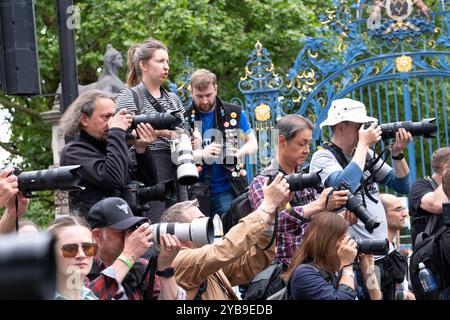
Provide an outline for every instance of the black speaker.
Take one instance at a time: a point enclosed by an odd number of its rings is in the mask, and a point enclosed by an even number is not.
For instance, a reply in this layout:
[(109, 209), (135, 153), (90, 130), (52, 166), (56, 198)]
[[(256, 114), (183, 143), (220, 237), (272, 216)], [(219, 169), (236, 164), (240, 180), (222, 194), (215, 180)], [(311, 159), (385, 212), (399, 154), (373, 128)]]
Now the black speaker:
[(0, 0), (0, 25), (1, 31), (0, 42), (1, 66), (2, 72), (1, 87), (9, 95), (39, 95), (41, 91), (36, 38), (35, 27), (34, 4), (32, 0)]

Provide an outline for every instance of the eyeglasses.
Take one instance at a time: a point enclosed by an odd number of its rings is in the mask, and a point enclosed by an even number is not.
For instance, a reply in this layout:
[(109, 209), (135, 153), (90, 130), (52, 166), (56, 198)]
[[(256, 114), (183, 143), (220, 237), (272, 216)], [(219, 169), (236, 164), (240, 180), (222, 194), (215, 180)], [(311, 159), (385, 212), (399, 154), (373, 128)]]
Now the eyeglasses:
[[(79, 246), (79, 244), (75, 243), (70, 243), (61, 246), (61, 250), (62, 254), (65, 258), (74, 258), (77, 254)], [(91, 257), (96, 255), (98, 250), (98, 244), (94, 243), (83, 242), (81, 245), (82, 249), (84, 253), (87, 257)]]
[(399, 212), (406, 211), (406, 207), (402, 206), (403, 207), (397, 207), (392, 209), (386, 210), (388, 211), (392, 211)]

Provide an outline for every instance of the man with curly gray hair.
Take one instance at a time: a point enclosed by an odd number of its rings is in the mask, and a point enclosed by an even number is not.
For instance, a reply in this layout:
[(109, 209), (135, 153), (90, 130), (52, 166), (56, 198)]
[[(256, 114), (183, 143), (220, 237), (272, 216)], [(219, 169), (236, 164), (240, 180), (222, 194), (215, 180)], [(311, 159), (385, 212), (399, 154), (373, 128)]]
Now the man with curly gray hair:
[(147, 151), (148, 144), (153, 142), (156, 136), (152, 127), (148, 124), (139, 124), (136, 130), (139, 137), (129, 152), (126, 140), (126, 131), (130, 127), (133, 116), (123, 109), (115, 114), (116, 108), (114, 100), (109, 94), (99, 90), (89, 90), (79, 96), (62, 116), (61, 123), (65, 134), (77, 138), (64, 147), (61, 154), (61, 165), (82, 165), (80, 172), (81, 178), (80, 185), (85, 186), (84, 190), (69, 193), (70, 203), (70, 209), (79, 211), (86, 216), (90, 207), (104, 197), (121, 196), (124, 187), (132, 180), (138, 180), (147, 185), (154, 185), (154, 169), (152, 157)]

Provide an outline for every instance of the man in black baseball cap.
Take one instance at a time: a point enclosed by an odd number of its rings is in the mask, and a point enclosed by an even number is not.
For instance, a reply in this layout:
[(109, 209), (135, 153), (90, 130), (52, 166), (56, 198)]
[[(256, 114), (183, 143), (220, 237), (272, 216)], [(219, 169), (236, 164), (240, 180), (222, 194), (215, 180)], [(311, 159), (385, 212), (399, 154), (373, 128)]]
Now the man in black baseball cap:
[(131, 209), (125, 200), (115, 197), (110, 197), (100, 201), (90, 208), (87, 219), (92, 229), (94, 238), (98, 245), (98, 253), (94, 260), (92, 269), (88, 276), (90, 282), (88, 286), (101, 300), (119, 299), (138, 300), (159, 298), (167, 300), (180, 299), (185, 300), (185, 291), (177, 286), (173, 273), (172, 262), (181, 247), (179, 240), (174, 236), (167, 234), (161, 235), (160, 253), (157, 259), (156, 275), (152, 291), (151, 286), (150, 273), (147, 269), (149, 261), (140, 257), (153, 245), (153, 233), (147, 218), (134, 216)]

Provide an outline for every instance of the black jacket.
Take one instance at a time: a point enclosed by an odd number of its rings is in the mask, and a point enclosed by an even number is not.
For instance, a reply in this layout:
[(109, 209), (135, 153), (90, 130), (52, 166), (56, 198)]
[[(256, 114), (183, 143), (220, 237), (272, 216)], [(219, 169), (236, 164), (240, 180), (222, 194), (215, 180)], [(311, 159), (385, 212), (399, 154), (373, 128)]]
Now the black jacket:
[(107, 141), (99, 140), (91, 136), (82, 130), (78, 139), (67, 144), (63, 149), (61, 155), (61, 165), (82, 165), (80, 172), (81, 178), (80, 184), (86, 188), (81, 191), (74, 191), (69, 193), (70, 205), (70, 210), (77, 210), (86, 216), (91, 206), (100, 200), (106, 197), (117, 196), (121, 196), (123, 188), (132, 180), (137, 180), (142, 182), (146, 185), (152, 185), (156, 182), (154, 164), (149, 152), (142, 154), (136, 154), (133, 149), (129, 151), (126, 142), (126, 132), (118, 128), (112, 128), (109, 132)]

